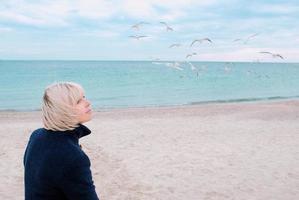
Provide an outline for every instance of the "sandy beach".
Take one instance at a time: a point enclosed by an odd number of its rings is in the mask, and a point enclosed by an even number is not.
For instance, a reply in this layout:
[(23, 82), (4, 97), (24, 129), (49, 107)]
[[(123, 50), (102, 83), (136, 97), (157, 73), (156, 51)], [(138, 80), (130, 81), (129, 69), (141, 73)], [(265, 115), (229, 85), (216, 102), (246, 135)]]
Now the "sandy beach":
[[(106, 110), (95, 112), (93, 120), (86, 125), (92, 130), (92, 134), (79, 141), (90, 158), (92, 165), (93, 177), (97, 192), (102, 200), (125, 200), (129, 199), (144, 200), (199, 200), (220, 200), (224, 199), (247, 200), (294, 200), (299, 198), (299, 100), (290, 100), (286, 101), (277, 101), (246, 103), (233, 103), (154, 108), (137, 108)], [(23, 173), (23, 153), (29, 137), (32, 131), (42, 126), (39, 112), (0, 112), (1, 135), (0, 146), (0, 200), (19, 200), (24, 199)]]

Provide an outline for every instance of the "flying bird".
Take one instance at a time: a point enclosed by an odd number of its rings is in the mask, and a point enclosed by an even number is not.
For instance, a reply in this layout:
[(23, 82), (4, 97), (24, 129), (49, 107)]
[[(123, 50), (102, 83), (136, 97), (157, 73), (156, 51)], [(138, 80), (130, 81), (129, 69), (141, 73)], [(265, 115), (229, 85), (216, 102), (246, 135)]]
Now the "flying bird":
[(233, 42), (241, 41), (243, 39), (240, 38), (236, 38), (238, 39), (234, 39)]
[(138, 23), (131, 26), (131, 28), (136, 30), (140, 30), (140, 27), (145, 24), (150, 24), (147, 22), (142, 21)]
[(193, 71), (197, 71), (198, 69), (190, 62), (186, 62), (190, 65), (190, 69)]
[(183, 46), (181, 44), (177, 43), (170, 45), (169, 48), (178, 47)]
[(138, 40), (140, 40), (142, 38), (148, 37), (149, 36), (141, 35), (132, 35), (128, 37)]
[(212, 40), (208, 38), (203, 38), (201, 39), (197, 39), (193, 40), (191, 44), (190, 43), (190, 47), (191, 47), (197, 42), (201, 43), (205, 41), (207, 41), (211, 43), (212, 43)]
[(204, 70), (203, 66), (201, 69), (200, 69), (196, 67), (190, 62), (187, 61), (187, 62), (190, 66), (191, 71), (192, 71), (197, 74), (195, 75), (198, 77), (203, 74), (200, 72)]
[(254, 33), (256, 34), (253, 34), (249, 36), (245, 39), (244, 44), (247, 44), (248, 41), (253, 38), (257, 36), (258, 35), (260, 34), (258, 33)]
[(152, 64), (159, 65), (165, 64), (166, 63), (153, 61)]
[(202, 71), (200, 70), (196, 67), (190, 62), (187, 63), (190, 65), (190, 69), (194, 72), (196, 72), (197, 77), (201, 74), (198, 72)]
[(226, 62), (224, 68), (223, 69), (225, 73), (230, 73), (232, 70), (232, 66), (235, 65), (231, 62)]
[(225, 73), (229, 73), (231, 70), (232, 69), (228, 66), (225, 66), (224, 69)]
[(163, 62), (159, 62), (161, 59), (160, 58), (150, 57), (151, 61), (152, 59), (152, 64), (158, 65), (165, 64)]
[(173, 62), (175, 63), (166, 63), (165, 65), (171, 68), (182, 71), (184, 69), (180, 66), (182, 65), (178, 62)]
[(247, 75), (251, 75), (253, 72), (251, 70), (247, 70), (246, 73)]
[(241, 38), (237, 38), (232, 41), (233, 42), (243, 41), (243, 44), (247, 44), (249, 40), (250, 40), (260, 34), (258, 33), (254, 33), (256, 34), (253, 34), (243, 39)]
[(172, 29), (166, 22), (160, 22), (161, 25), (162, 23), (165, 27), (167, 32), (168, 31), (173, 31), (173, 27)]
[(283, 56), (279, 54), (273, 53), (267, 51), (263, 51), (258, 53), (264, 54), (268, 54), (272, 56), (273, 58), (277, 58), (284, 59), (284, 57)]
[(198, 53), (194, 52), (190, 54), (188, 54), (187, 53), (186, 58), (192, 57), (194, 55), (198, 55), (196, 54)]
[(153, 61), (160, 61), (161, 59), (160, 58), (151, 56), (150, 59)]

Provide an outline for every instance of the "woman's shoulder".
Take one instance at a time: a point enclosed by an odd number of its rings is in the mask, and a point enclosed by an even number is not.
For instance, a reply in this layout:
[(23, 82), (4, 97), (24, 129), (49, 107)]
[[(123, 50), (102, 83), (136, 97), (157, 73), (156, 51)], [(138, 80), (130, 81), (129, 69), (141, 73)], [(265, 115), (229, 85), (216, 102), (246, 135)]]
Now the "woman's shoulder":
[(35, 130), (31, 133), (30, 137), (30, 141), (32, 139), (34, 139), (41, 136), (43, 134), (44, 130), (43, 128), (39, 128)]
[(53, 133), (48, 131), (42, 128), (36, 130), (32, 132), (31, 138), (31, 142), (32, 150), (37, 150), (41, 153), (51, 162), (53, 161), (57, 161), (63, 165), (68, 165), (66, 166), (72, 165), (76, 162), (80, 160), (86, 161), (86, 154), (82, 150), (74, 137), (70, 135), (66, 134)]
[(30, 138), (31, 143), (38, 145), (40, 148), (45, 149), (51, 154), (59, 154), (56, 156), (63, 157), (73, 157), (73, 155), (81, 155), (82, 151), (78, 143), (78, 140), (73, 136), (68, 133), (61, 134), (61, 133), (52, 132), (46, 129), (42, 128), (37, 128), (39, 129), (34, 130), (31, 135)]

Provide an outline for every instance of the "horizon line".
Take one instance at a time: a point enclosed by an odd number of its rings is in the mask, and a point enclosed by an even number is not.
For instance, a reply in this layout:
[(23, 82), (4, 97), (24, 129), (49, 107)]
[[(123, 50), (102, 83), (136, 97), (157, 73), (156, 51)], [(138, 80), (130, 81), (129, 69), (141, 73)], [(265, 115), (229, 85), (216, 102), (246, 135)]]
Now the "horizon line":
[(278, 62), (264, 61), (258, 61), (260, 62), (252, 61), (226, 61), (228, 60), (221, 61), (203, 60), (160, 60), (146, 60), (148, 59), (140, 60), (129, 60), (131, 59), (125, 60), (126, 59), (122, 60), (123, 59), (117, 60), (112, 60), (106, 59), (108, 60), (102, 59), (104, 60), (98, 59), (0, 59), (0, 63), (2, 61), (77, 61), (88, 62), (92, 62), (96, 61), (97, 62), (124, 62), (122, 61), (129, 62), (211, 62), (218, 63), (216, 62), (221, 62), (244, 63), (278, 63), (285, 64), (289, 63), (294, 64), (299, 64), (299, 61)]

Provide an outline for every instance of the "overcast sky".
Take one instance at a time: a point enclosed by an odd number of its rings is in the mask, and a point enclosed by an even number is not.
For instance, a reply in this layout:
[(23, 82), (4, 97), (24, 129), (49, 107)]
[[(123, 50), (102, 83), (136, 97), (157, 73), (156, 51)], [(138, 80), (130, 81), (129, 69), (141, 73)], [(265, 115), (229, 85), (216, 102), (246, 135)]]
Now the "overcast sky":
[[(195, 52), (196, 54), (187, 60), (199, 61), (253, 61), (257, 60), (275, 62), (299, 62), (299, 0), (261, 0), (257, 1), (237, 0), (125, 0), (30, 0), (0, 0), (0, 59), (26, 59), (93, 60), (149, 60), (153, 59), (170, 60), (186, 60), (186, 55)], [(206, 38), (212, 39), (212, 43), (207, 42), (197, 43), (190, 47), (192, 40)], [(262, 51), (267, 51), (282, 55), (285, 59), (275, 58), (270, 55), (258, 53)], [(138, 31), (130, 26), (142, 21), (149, 23), (141, 26)], [(143, 35), (148, 36), (139, 40), (128, 37), (132, 35)], [(167, 31), (161, 21), (166, 22), (174, 31)], [(168, 48), (172, 43), (180, 43), (180, 47)]]

